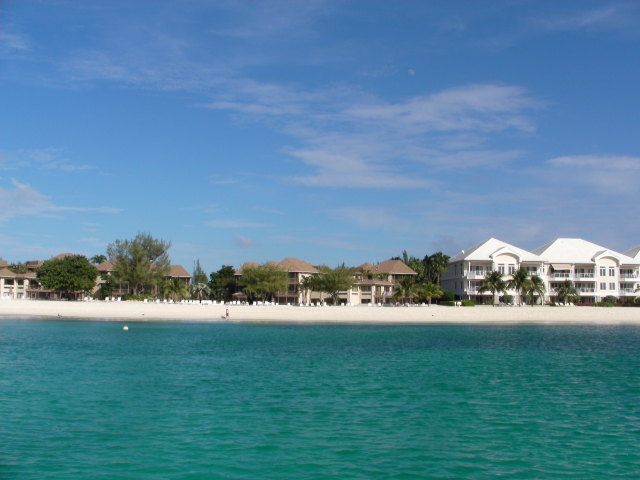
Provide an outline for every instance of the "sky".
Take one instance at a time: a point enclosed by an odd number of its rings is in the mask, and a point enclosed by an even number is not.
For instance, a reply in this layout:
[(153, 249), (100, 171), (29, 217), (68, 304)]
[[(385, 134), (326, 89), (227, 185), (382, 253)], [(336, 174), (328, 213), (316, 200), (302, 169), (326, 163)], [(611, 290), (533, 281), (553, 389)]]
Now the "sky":
[(622, 252), (640, 243), (640, 2), (256, 2), (55, 2), (3, 1), (1, 6), (2, 58), (0, 256), (13, 262), (48, 258), (61, 253), (104, 254), (109, 243), (145, 232), (172, 242), (171, 261), (190, 269), (196, 257), (208, 273), (223, 266), (295, 257), (315, 264), (350, 265), (387, 260), (405, 250), (418, 257), (440, 251), (452, 256), (492, 236), (530, 251), (559, 237), (579, 237)]

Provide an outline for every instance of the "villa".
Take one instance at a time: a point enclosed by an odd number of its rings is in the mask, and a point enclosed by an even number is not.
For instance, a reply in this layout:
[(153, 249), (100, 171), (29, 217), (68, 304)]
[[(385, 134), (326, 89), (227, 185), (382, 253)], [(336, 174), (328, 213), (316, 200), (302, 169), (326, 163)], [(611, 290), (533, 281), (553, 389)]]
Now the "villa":
[[(638, 282), (640, 270), (640, 245), (623, 254), (581, 239), (559, 238), (531, 252), (519, 248), (496, 239), (491, 238), (451, 258), (448, 269), (442, 276), (442, 288), (456, 293), (460, 298), (473, 300), (479, 304), (491, 303), (491, 292), (479, 293), (479, 287), (483, 279), (493, 271), (499, 271), (505, 275), (505, 280), (509, 280), (512, 273), (522, 267), (528, 270), (531, 275), (536, 275), (544, 280), (546, 291), (545, 300), (557, 301), (556, 292), (561, 283), (571, 280), (578, 291), (581, 303), (593, 303), (601, 300), (607, 296), (623, 297), (636, 297), (634, 291), (639, 286)], [(507, 291), (509, 295), (517, 296), (519, 292)], [(500, 298), (492, 299), (497, 302)]]

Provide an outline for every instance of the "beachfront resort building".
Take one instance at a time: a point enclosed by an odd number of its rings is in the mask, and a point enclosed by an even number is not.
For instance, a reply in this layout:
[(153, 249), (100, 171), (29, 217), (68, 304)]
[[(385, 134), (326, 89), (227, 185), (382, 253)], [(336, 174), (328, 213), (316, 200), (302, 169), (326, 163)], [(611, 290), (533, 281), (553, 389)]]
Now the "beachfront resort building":
[[(187, 272), (181, 265), (171, 265), (169, 273), (165, 278), (165, 280), (179, 279), (180, 281), (186, 288), (190, 286), (192, 281), (192, 275)], [(101, 285), (106, 281), (103, 277), (111, 275), (116, 262), (115, 259), (109, 259), (96, 266), (100, 273), (100, 277), (98, 278), (94, 294), (98, 291)], [(119, 284), (112, 292), (112, 296), (121, 296), (131, 292), (128, 284)], [(157, 294), (157, 288), (153, 287), (154, 294)]]
[[(592, 303), (601, 301), (609, 295), (618, 298), (635, 297), (640, 275), (640, 245), (623, 254), (581, 239), (560, 238), (530, 252), (493, 238), (464, 251), (451, 258), (448, 269), (442, 276), (442, 288), (453, 291), (460, 298), (473, 300), (480, 304), (492, 302), (490, 291), (482, 294), (478, 291), (481, 283), (487, 275), (496, 270), (504, 274), (507, 282), (512, 273), (520, 267), (526, 268), (532, 275), (536, 275), (544, 280), (546, 291), (544, 300), (557, 301), (556, 293), (560, 285), (570, 279), (579, 293), (581, 303)], [(507, 291), (509, 295), (517, 296), (519, 292)], [(499, 301), (503, 294), (496, 295), (495, 302)]]
[[(340, 303), (349, 304), (389, 303), (393, 301), (392, 297), (396, 287), (403, 277), (413, 277), (418, 275), (400, 260), (388, 260), (375, 265), (367, 263), (352, 269), (355, 281), (351, 290), (339, 292)], [(320, 273), (318, 268), (307, 262), (289, 257), (280, 262), (271, 261), (267, 263), (287, 271), (289, 275), (289, 286), (287, 292), (278, 292), (275, 301), (280, 304), (287, 304), (298, 305), (302, 303), (313, 303), (326, 301), (327, 293), (305, 290), (302, 285), (305, 277), (314, 276)], [(242, 291), (241, 280), (243, 269), (249, 266), (256, 267), (261, 264), (254, 262), (247, 262), (235, 272), (237, 291), (233, 296), (236, 300), (247, 301), (248, 297), (247, 293)]]

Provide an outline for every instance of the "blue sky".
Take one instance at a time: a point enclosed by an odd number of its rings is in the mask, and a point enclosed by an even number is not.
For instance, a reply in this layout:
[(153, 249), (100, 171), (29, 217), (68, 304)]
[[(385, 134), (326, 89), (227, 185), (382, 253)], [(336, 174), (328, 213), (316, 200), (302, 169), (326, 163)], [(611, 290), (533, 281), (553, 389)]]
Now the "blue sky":
[(12, 261), (47, 258), (62, 252), (104, 253), (107, 243), (145, 231), (173, 242), (172, 260), (189, 268), (196, 255), (207, 271), (248, 261), (280, 260), (287, 256), (332, 265), (382, 261), (406, 249), (418, 257), (440, 250), (451, 255), (492, 236), (530, 250), (559, 237), (579, 237), (622, 251), (640, 243), (640, 4), (636, 2), (377, 2), (173, 2), (8, 2), (2, 4), (2, 194), (0, 255)]

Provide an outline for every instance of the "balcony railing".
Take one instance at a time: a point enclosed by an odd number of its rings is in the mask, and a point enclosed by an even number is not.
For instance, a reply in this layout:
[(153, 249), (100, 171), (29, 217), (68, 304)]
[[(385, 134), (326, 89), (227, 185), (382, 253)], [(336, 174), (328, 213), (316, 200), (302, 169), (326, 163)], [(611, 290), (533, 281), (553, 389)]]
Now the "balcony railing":
[(549, 278), (552, 279), (567, 279), (571, 278), (571, 273), (562, 273), (554, 272), (549, 274)]
[(581, 293), (595, 293), (595, 288), (589, 288), (583, 287), (576, 289)]
[(621, 279), (635, 279), (639, 278), (639, 275), (636, 273), (627, 274), (629, 273), (625, 274), (620, 274), (619, 277)]
[(476, 287), (467, 287), (463, 290), (467, 293), (478, 293), (478, 288)]
[(590, 278), (595, 279), (595, 273), (575, 273), (575, 278), (579, 279)]
[(484, 279), (486, 275), (492, 273), (488, 271), (468, 271), (466, 277), (470, 279)]
[(624, 294), (631, 293), (635, 293), (635, 289), (631, 288), (620, 288), (619, 291), (621, 293), (626, 293)]

